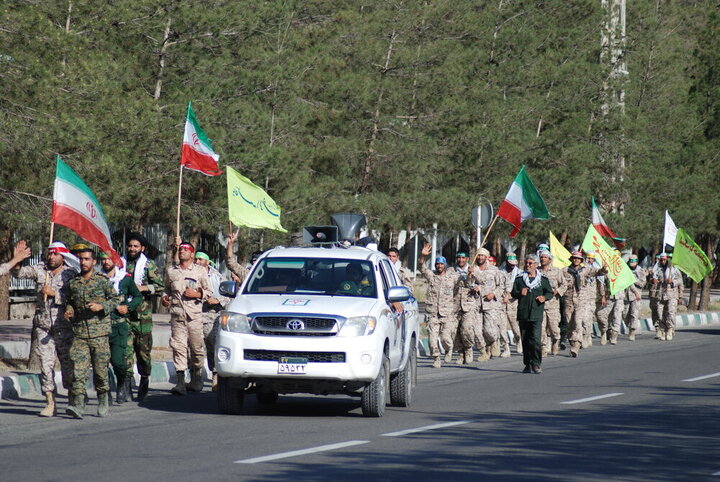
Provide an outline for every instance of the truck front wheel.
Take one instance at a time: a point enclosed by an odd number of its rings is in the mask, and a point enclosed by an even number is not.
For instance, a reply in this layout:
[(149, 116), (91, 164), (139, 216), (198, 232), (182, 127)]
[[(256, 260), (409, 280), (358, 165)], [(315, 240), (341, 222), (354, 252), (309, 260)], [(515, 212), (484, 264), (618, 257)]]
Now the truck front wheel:
[(388, 356), (384, 354), (381, 368), (375, 380), (364, 388), (361, 397), (362, 412), (365, 417), (382, 417), (385, 412), (385, 408), (387, 401), (389, 362)]
[(238, 415), (242, 413), (243, 407), (245, 390), (237, 388), (232, 386), (230, 377), (218, 377), (218, 403), (219, 411), (224, 414)]

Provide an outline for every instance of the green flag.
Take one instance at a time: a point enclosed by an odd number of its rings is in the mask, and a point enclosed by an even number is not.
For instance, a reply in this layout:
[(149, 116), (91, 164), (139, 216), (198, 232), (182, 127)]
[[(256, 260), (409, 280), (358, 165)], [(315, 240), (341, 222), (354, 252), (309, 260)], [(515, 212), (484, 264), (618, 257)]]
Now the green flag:
[(635, 282), (635, 276), (628, 266), (623, 260), (619, 253), (609, 246), (598, 232), (593, 225), (590, 224), (581, 248), (586, 252), (593, 251), (597, 253), (597, 257), (607, 269), (606, 280), (608, 280), (611, 295), (614, 295), (628, 287)]
[(253, 228), (267, 228), (283, 232), (288, 232), (281, 226), (280, 219), (281, 209), (266, 192), (228, 165), (227, 170), (228, 204), (229, 218), (235, 226), (245, 226)]
[(708, 257), (702, 250), (684, 230), (678, 229), (676, 234), (675, 245), (673, 253), (673, 264), (696, 282), (700, 282), (703, 278), (712, 272), (712, 265)]

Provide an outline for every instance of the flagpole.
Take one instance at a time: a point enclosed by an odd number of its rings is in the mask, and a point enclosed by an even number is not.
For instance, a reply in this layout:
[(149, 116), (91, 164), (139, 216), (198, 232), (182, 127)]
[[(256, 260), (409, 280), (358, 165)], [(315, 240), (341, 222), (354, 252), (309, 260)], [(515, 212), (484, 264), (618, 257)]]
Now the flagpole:
[(474, 258), (470, 266), (474, 266), (477, 259), (479, 249), (481, 249), (484, 245), (492, 229), (498, 218), (498, 215), (496, 214), (488, 229), (483, 238), (481, 243), (476, 251)]
[(180, 218), (181, 198), (182, 188), (183, 170), (184, 166), (182, 164), (180, 167), (179, 183), (178, 192), (177, 212), (176, 223), (176, 236), (180, 238)]

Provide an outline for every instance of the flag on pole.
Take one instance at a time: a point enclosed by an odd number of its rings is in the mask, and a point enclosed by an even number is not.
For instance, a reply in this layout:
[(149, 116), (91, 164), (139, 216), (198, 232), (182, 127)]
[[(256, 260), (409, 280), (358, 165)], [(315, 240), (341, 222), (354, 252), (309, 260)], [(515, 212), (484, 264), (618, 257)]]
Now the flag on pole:
[(632, 271), (622, 258), (619, 252), (610, 247), (605, 241), (593, 225), (590, 225), (582, 244), (582, 249), (586, 252), (595, 251), (598, 259), (607, 271), (606, 278), (609, 282), (610, 294), (614, 295), (635, 283), (636, 278)]
[(210, 140), (200, 126), (193, 110), (189, 102), (184, 133), (181, 155), (181, 165), (188, 169), (200, 172), (209, 176), (215, 176), (223, 174), (218, 165), (219, 156), (212, 148)]
[(554, 235), (551, 230), (549, 233), (550, 243), (550, 251), (553, 256), (552, 265), (553, 266), (561, 269), (570, 265), (570, 257), (571, 253), (564, 247)]
[(613, 232), (607, 225), (604, 220), (596, 203), (593, 195), (592, 200), (592, 223), (596, 230), (600, 235), (612, 238), (616, 238), (616, 236)]
[(100, 204), (93, 193), (77, 174), (57, 156), (56, 161), (56, 176), (54, 188), (52, 215), (52, 222), (62, 225), (72, 230), (85, 240), (97, 245), (105, 252), (109, 254), (117, 266), (124, 267), (120, 256), (112, 247), (111, 236), (106, 219)]
[(665, 223), (664, 228), (663, 247), (663, 251), (667, 245), (671, 246), (675, 246), (676, 236), (678, 232), (678, 229), (669, 214), (668, 210), (665, 210)]
[(288, 232), (281, 226), (280, 219), (281, 209), (266, 192), (228, 165), (227, 171), (228, 205), (230, 221), (237, 226), (245, 226), (253, 228), (267, 228), (283, 232)]
[(706, 254), (702, 250), (685, 231), (681, 229), (677, 229), (676, 233), (675, 246), (673, 253), (673, 264), (696, 282), (698, 283), (709, 274), (712, 272), (713, 266)]
[(513, 182), (504, 200), (501, 204), (498, 210), (497, 216), (503, 219), (515, 227), (510, 234), (510, 237), (515, 237), (520, 230), (522, 222), (531, 219), (549, 219), (550, 215), (547, 207), (544, 201), (527, 174), (523, 165), (520, 171)]

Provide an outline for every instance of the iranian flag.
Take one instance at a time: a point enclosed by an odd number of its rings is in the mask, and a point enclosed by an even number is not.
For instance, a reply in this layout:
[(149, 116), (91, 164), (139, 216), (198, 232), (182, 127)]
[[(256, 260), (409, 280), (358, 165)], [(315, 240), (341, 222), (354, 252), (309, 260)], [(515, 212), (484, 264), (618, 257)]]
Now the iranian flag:
[(510, 235), (512, 237), (516, 236), (520, 230), (522, 222), (528, 219), (549, 219), (550, 217), (546, 204), (528, 176), (523, 165), (520, 171), (516, 177), (498, 211), (497, 216), (512, 224), (514, 228)]
[(607, 225), (604, 220), (596, 203), (593, 195), (592, 200), (592, 223), (596, 230), (600, 235), (612, 238), (616, 238), (616, 236), (613, 232)]
[(209, 176), (216, 176), (223, 173), (218, 166), (219, 156), (212, 148), (210, 140), (200, 126), (193, 111), (190, 102), (188, 108), (184, 133), (181, 156), (181, 165), (188, 169), (200, 172)]
[(93, 193), (77, 174), (57, 156), (56, 161), (56, 176), (54, 188), (52, 215), (52, 222), (67, 227), (84, 239), (99, 246), (104, 252), (108, 253), (118, 267), (122, 267), (123, 263), (120, 256), (112, 247), (111, 237), (107, 222), (100, 204)]

